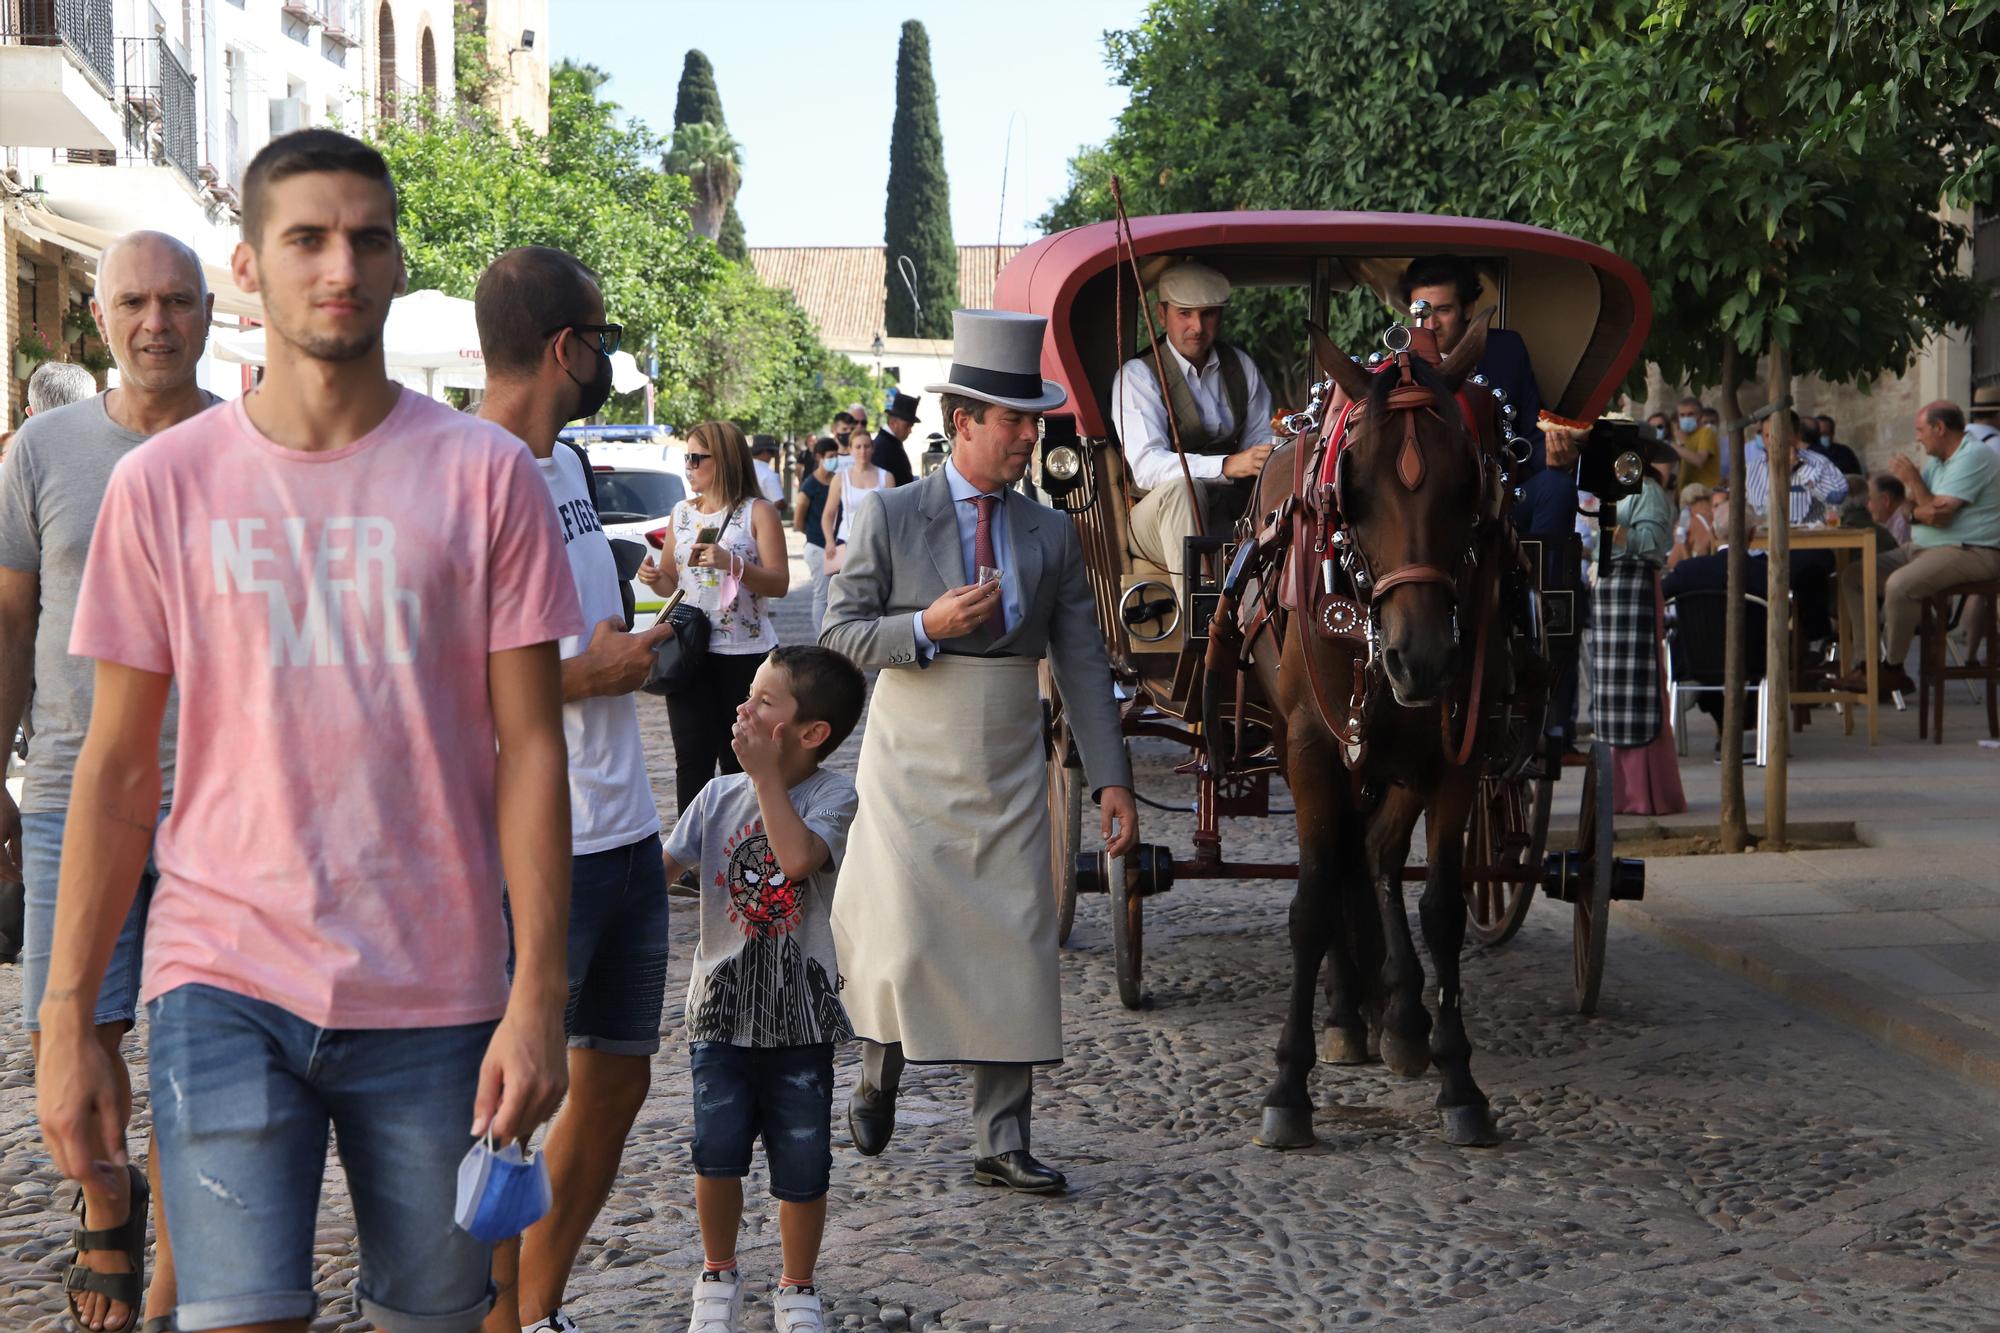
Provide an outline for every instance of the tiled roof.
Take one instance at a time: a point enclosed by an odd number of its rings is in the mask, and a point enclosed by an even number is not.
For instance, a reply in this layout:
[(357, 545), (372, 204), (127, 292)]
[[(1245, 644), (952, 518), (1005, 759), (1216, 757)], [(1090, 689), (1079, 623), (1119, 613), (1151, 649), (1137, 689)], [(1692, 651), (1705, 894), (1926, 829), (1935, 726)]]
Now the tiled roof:
[[(752, 267), (764, 283), (789, 289), (814, 321), (827, 344), (835, 346), (866, 346), (883, 327), (886, 291), (884, 247), (751, 247)], [(969, 245), (959, 247), (959, 304), (966, 308), (989, 308), (994, 296), (997, 271), (1022, 248), (1018, 246)]]

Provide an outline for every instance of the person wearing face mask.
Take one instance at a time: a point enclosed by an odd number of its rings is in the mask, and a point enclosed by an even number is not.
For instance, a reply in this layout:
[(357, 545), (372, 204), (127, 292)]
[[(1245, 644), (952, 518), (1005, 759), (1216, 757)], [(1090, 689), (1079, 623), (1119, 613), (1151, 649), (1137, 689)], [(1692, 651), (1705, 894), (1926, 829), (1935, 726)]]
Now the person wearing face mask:
[(591, 271), (564, 251), (531, 245), (508, 251), (487, 268), (476, 289), (475, 312), (489, 378), (479, 415), (523, 439), (549, 489), (587, 631), (560, 640), (563, 720), (568, 756), (572, 886), (567, 930), (569, 1095), (544, 1144), (553, 1197), (551, 1211), (520, 1238), (498, 1246), (493, 1269), (499, 1296), (484, 1328), (505, 1333), (524, 1327), (574, 1328), (560, 1309), (576, 1256), (616, 1176), (627, 1136), (649, 1088), (651, 1056), (659, 1050), (668, 956), (668, 905), (658, 814), (651, 793), (634, 692), (648, 680), (656, 646), (673, 633), (666, 618), (642, 633), (626, 633), (616, 563), (594, 506), (582, 463), (556, 440), (565, 423), (595, 414), (611, 389), (610, 356), (621, 330), (606, 321), (603, 298)]
[(1685, 485), (1697, 483), (1712, 489), (1722, 481), (1721, 453), (1716, 431), (1704, 422), (1704, 410), (1698, 399), (1690, 395), (1680, 399), (1676, 416), (1672, 419), (1670, 441), (1681, 464), (1681, 483)]

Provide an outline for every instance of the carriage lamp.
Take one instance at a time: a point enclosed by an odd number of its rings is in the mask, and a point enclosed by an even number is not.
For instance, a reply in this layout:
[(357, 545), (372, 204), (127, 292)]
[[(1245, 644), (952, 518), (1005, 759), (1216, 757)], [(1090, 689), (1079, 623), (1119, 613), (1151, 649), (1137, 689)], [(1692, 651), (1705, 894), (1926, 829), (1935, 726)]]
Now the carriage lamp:
[(1627, 488), (1634, 488), (1639, 484), (1643, 471), (1643, 462), (1637, 451), (1627, 450), (1617, 456), (1613, 465), (1613, 475), (1620, 485)]
[(1074, 446), (1062, 445), (1048, 450), (1043, 459), (1043, 469), (1046, 479), (1060, 483), (1071, 482), (1082, 470), (1082, 457)]
[(1043, 418), (1043, 433), (1038, 445), (1039, 468), (1036, 484), (1053, 507), (1070, 514), (1083, 513), (1090, 508), (1095, 496), (1084, 444), (1079, 438), (1073, 416)]

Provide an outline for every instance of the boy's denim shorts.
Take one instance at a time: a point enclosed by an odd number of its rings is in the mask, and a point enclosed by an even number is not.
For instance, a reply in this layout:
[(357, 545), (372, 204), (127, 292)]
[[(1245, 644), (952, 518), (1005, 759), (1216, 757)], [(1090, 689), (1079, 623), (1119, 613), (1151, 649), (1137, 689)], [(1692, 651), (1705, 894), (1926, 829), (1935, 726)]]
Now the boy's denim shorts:
[(190, 983), (149, 1002), (151, 1095), (165, 1207), (179, 1288), (176, 1328), (194, 1331), (313, 1317), (315, 1310), (316, 1233), (330, 1126), (334, 1131), (356, 1219), (361, 1264), (355, 1290), (362, 1316), (385, 1333), (461, 1333), (480, 1322), (492, 1302), (489, 1248), (454, 1223), (457, 1166), (467, 1149), (479, 1069), (495, 1024), (364, 1030), (319, 1028), (276, 1006), (212, 987)]
[(693, 1158), (697, 1175), (740, 1179), (748, 1174), (754, 1142), (763, 1137), (772, 1197), (791, 1202), (811, 1202), (825, 1195), (830, 1183), (833, 1044), (754, 1048), (715, 1042), (691, 1043), (694, 1102)]

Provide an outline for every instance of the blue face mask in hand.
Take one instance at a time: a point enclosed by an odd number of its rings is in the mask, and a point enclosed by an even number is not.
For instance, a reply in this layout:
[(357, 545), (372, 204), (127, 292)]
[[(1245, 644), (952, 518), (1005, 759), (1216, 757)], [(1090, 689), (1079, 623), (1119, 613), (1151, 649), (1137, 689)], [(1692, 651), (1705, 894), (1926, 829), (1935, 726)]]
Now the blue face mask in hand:
[(459, 1226), (479, 1240), (491, 1244), (517, 1237), (547, 1213), (551, 1204), (551, 1188), (543, 1158), (525, 1159), (520, 1144), (510, 1144), (496, 1151), (490, 1138), (473, 1144), (458, 1168), (455, 1220)]

